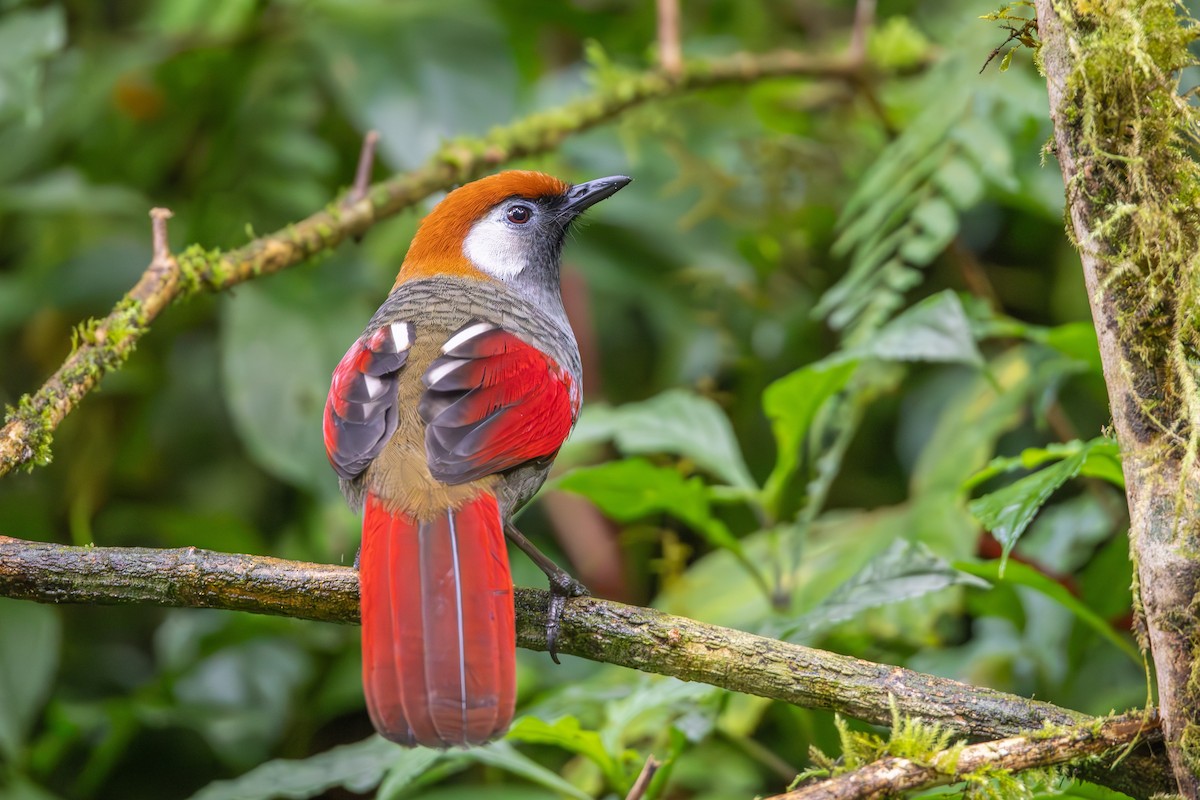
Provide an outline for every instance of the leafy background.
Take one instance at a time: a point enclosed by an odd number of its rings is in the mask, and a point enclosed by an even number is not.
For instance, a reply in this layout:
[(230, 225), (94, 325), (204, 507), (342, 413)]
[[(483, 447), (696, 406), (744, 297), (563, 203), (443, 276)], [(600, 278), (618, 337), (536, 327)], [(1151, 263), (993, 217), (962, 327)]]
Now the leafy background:
[[(1131, 637), (1127, 523), (1115, 446), (1102, 436), (1109, 415), (1077, 259), (1062, 232), (1062, 185), (1056, 165), (1039, 163), (1049, 132), (1044, 85), (1022, 52), (1006, 72), (979, 67), (1004, 36), (976, 0), (883, 0), (868, 48), (873, 63), (905, 74), (869, 86), (787, 80), (710, 91), (646, 106), (527, 165), (578, 180), (621, 171), (637, 182), (594, 212), (568, 245), (566, 293), (586, 350), (588, 405), (549, 492), (522, 517), (522, 527), (600, 594), (1102, 713), (1146, 703), (1146, 678)], [(148, 207), (170, 206), (173, 246), (233, 247), (318, 209), (349, 182), (363, 132), (381, 131), (381, 174), (420, 165), (446, 138), (476, 134), (653, 65), (654, 5), (644, 0), (470, 0), (2, 2), (0, 33), (0, 401), (13, 404), (62, 362), (78, 320), (105, 313), (149, 262)], [(809, 746), (837, 751), (832, 715), (568, 658), (556, 668), (544, 654), (519, 653), (520, 718), (505, 741), (467, 752), (403, 751), (372, 738), (360, 697), (357, 631), (337, 626), (195, 609), (49, 607), (0, 600), (0, 798), (438, 797), (623, 797), (649, 753), (666, 761), (650, 797), (745, 798), (781, 790), (809, 762)], [(353, 561), (358, 533), (321, 451), (318, 419), (332, 366), (386, 293), (420, 214), (408, 213), (329, 256), (223, 295), (198, 297), (162, 315), (130, 361), (60, 427), (51, 466), (0, 481), (0, 534), (78, 544), (208, 548), (337, 563)], [(850, 0), (688, 0), (684, 10), (685, 54), (697, 58), (783, 47), (836, 54), (846, 46), (854, 10)], [(516, 582), (542, 586), (541, 574), (515, 554)], [(1037, 791), (1101, 796), (1101, 790), (1056, 781)]]

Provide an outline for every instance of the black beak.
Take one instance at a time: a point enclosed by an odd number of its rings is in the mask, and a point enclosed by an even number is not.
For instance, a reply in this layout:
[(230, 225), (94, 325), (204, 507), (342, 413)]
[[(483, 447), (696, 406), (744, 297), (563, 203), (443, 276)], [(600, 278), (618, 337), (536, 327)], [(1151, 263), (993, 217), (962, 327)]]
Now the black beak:
[(626, 176), (616, 175), (593, 180), (572, 186), (565, 194), (562, 209), (575, 216), (597, 203), (611, 196), (630, 183), (632, 179)]

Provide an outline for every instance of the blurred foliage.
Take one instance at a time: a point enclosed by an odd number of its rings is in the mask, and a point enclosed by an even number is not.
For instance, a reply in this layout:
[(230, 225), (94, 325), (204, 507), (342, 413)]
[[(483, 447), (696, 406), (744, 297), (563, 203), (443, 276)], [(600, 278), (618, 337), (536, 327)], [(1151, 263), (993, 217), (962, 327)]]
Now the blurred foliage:
[[(1146, 679), (1131, 651), (1127, 522), (1113, 446), (1100, 437), (1109, 414), (1077, 258), (1062, 233), (1059, 170), (1038, 161), (1049, 132), (1044, 83), (1025, 62), (976, 74), (1005, 33), (984, 20), (989, 1), (883, 0), (867, 52), (876, 64), (902, 66), (934, 55), (926, 71), (860, 85), (789, 80), (705, 92), (633, 111), (528, 165), (578, 180), (621, 171), (637, 178), (568, 242), (567, 282), (590, 369), (586, 413), (561, 459), (557, 488), (587, 497), (614, 522), (622, 597), (707, 621), (767, 633), (1101, 713), (1145, 703)], [(364, 131), (381, 131), (381, 174), (420, 164), (444, 138), (477, 134), (653, 63), (654, 7), (648, 0), (408, 0), (169, 0), (107, 3), (1, 0), (0, 13), (0, 402), (13, 403), (62, 362), (76, 321), (106, 312), (149, 262), (148, 207), (170, 206), (172, 245), (235, 246), (319, 208), (349, 182)], [(623, 797), (649, 753), (667, 762), (647, 796), (720, 800), (778, 791), (811, 764), (810, 745), (835, 754), (843, 737), (830, 715), (566, 658), (558, 669), (542, 654), (519, 655), (520, 717), (506, 740), (469, 752), (404, 751), (373, 738), (360, 700), (357, 632), (329, 625), (196, 610), (53, 608), (0, 600), (0, 798), (341, 797)], [(125, 368), (108, 378), (57, 431), (51, 466), (0, 480), (0, 534), (80, 544), (201, 547), (349, 564), (358, 534), (320, 449), (319, 415), (332, 366), (385, 294), (420, 215), (406, 214), (329, 256), (219, 297), (199, 297), (162, 315)], [(684, 53), (695, 58), (784, 47), (835, 54), (848, 42), (852, 0), (698, 0), (684, 4)], [(580, 552), (577, 526), (536, 506), (521, 525), (551, 552)], [(1096, 797), (1097, 789), (1052, 782), (1038, 792)], [(517, 583), (541, 586), (541, 575), (515, 554)]]

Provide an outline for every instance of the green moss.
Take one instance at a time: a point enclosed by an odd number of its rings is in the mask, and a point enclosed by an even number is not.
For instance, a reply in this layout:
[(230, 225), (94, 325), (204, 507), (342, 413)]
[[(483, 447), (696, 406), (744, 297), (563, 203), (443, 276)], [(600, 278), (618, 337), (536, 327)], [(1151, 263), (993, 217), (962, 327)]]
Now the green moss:
[(16, 407), (5, 406), (4, 426), (17, 421), (24, 430), (22, 438), (27, 452), (18, 454), (27, 471), (31, 471), (36, 466), (45, 466), (52, 461), (52, 446), (54, 423), (50, 413), (51, 404), (27, 394), (21, 397)]
[[(1197, 26), (1174, 0), (1077, 0), (1073, 5), (1057, 0), (1055, 6), (1071, 37), (1073, 70), (1067, 81), (1066, 101), (1079, 109), (1069, 132), (1077, 143), (1078, 173), (1071, 190), (1100, 211), (1092, 226), (1103, 261), (1101, 278), (1105, 301), (1115, 312), (1124, 363), (1135, 399), (1126, 409), (1137, 440), (1125, 444), (1141, 450), (1138, 460), (1148, 464), (1166, 458), (1181, 465), (1183, 480), (1195, 470), (1200, 449), (1200, 376), (1195, 355), (1200, 349), (1200, 172), (1194, 151), (1200, 133), (1200, 111), (1178, 95), (1178, 71), (1196, 61), (1187, 48), (1196, 37)], [(1168, 611), (1161, 620), (1190, 657), (1191, 671), (1175, 706), (1183, 712), (1178, 743), (1184, 766), (1200, 776), (1200, 717), (1186, 710), (1200, 708), (1200, 633), (1195, 600), (1191, 608)], [(1178, 552), (1194, 559), (1200, 548), (1187, 485), (1181, 482), (1177, 495), (1177, 520), (1172, 532)], [(1140, 645), (1147, 646), (1143, 624), (1136, 627)]]
[(232, 268), (219, 249), (206, 249), (198, 245), (191, 245), (176, 257), (181, 276), (181, 297), (185, 298), (207, 289), (216, 290), (226, 285), (232, 279)]
[(1116, 309), (1127, 359), (1144, 380), (1134, 381), (1142, 413), (1143, 444), (1151, 441), (1194, 463), (1199, 434), (1192, 421), (1200, 416), (1200, 397), (1193, 353), (1200, 351), (1200, 260), (1195, 243), (1200, 239), (1200, 167), (1191, 153), (1200, 125), (1200, 112), (1177, 95), (1177, 71), (1195, 61), (1187, 49), (1197, 30), (1173, 0), (1078, 0), (1072, 7), (1062, 1), (1055, 5), (1072, 39), (1074, 70), (1067, 81), (1067, 97), (1076, 114), (1065, 117), (1079, 144), (1079, 176), (1072, 189), (1083, 194), (1102, 213), (1092, 226), (1105, 257), (1103, 284)]

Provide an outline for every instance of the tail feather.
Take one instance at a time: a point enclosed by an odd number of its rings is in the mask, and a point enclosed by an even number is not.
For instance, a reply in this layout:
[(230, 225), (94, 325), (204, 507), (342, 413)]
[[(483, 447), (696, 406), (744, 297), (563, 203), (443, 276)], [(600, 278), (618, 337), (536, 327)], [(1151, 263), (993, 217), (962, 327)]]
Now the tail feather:
[(376, 497), (368, 495), (364, 519), (364, 538), (360, 569), (363, 627), (364, 689), (372, 721), (382, 735), (401, 744), (440, 747), (483, 743), (501, 734), (510, 724), (515, 703), (515, 628), (511, 578), (499, 510), (494, 496), (485, 492), (457, 510), (448, 510), (431, 520), (419, 522), (403, 514), (389, 512)]

